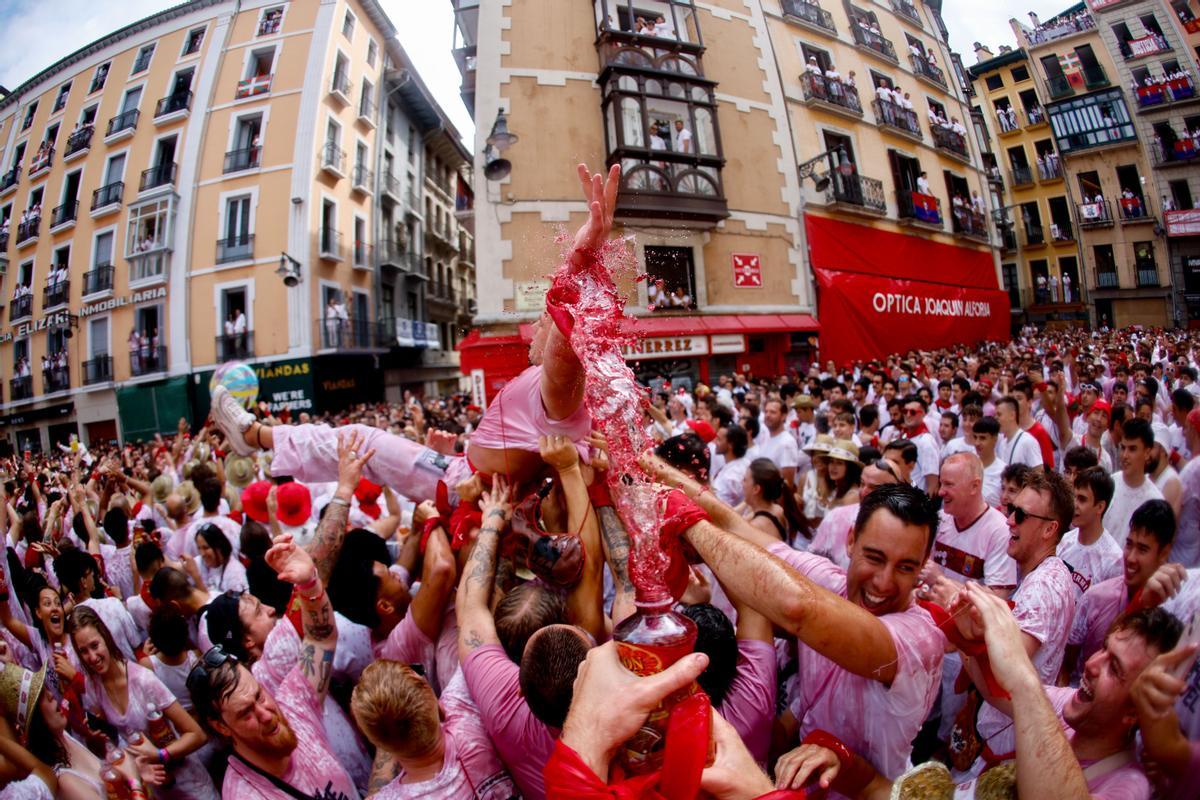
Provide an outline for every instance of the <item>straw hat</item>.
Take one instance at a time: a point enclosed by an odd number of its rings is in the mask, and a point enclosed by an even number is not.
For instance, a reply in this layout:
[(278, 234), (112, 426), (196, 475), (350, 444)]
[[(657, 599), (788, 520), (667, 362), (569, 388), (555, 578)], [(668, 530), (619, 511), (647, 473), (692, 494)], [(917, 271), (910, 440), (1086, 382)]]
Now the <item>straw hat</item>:
[(31, 716), (36, 712), (37, 706), (46, 678), (46, 666), (35, 672), (23, 668), (14, 663), (0, 663), (0, 706), (5, 716), (15, 724), (18, 736), (22, 745), (28, 743)]
[(195, 459), (191, 459), (184, 464), (182, 468), (182, 476), (185, 481), (190, 481), (193, 471), (199, 466), (201, 462)]
[(173, 477), (169, 474), (163, 473), (154, 479), (151, 485), (151, 490), (153, 498), (156, 503), (164, 503), (173, 490), (175, 485)]
[(200, 506), (200, 499), (198, 491), (194, 485), (190, 480), (185, 480), (176, 487), (175, 492), (183, 499), (187, 513), (192, 514), (196, 512)]
[(792, 401), (792, 407), (798, 410), (815, 408), (815, 403), (813, 398), (809, 395), (802, 394), (795, 397)]
[(823, 454), (828, 454), (834, 445), (834, 438), (828, 434), (818, 434), (810, 444), (804, 448), (804, 452), (810, 455)]
[(857, 444), (850, 440), (836, 440), (828, 452), (830, 458), (857, 463), (859, 460), (859, 449)]
[(256, 467), (253, 459), (247, 456), (230, 455), (225, 462), (225, 475), (227, 483), (239, 490), (244, 488), (250, 484), (256, 476)]
[(273, 460), (273, 451), (260, 451), (258, 454), (258, 463), (259, 469), (263, 476), (267, 478), (272, 478), (271, 468)]
[(204, 442), (201, 442), (196, 444), (193, 450), (194, 459), (200, 463), (203, 463), (209, 461), (211, 453), (211, 449), (208, 444)]

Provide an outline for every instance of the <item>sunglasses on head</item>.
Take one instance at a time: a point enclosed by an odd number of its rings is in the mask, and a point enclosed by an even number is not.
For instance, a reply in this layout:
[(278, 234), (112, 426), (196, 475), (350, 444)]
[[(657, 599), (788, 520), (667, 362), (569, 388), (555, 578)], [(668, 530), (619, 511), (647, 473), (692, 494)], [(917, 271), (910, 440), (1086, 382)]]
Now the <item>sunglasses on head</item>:
[(201, 659), (189, 672), (186, 684), (190, 692), (194, 686), (201, 686), (207, 684), (210, 674), (227, 663), (231, 662), (237, 665), (238, 659), (235, 655), (228, 653), (219, 645), (215, 645), (203, 654)]
[(1006, 508), (1007, 516), (1011, 516), (1018, 525), (1024, 524), (1030, 518), (1034, 518), (1046, 521), (1058, 521), (1054, 518), (1040, 515), (1029, 512), (1018, 506), (1012, 503), (1008, 503)]

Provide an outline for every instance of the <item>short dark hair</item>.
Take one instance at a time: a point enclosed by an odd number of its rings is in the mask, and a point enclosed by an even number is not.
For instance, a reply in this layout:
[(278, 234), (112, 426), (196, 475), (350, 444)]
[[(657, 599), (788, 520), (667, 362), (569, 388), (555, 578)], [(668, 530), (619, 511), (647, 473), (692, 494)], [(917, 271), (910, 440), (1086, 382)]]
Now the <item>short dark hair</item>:
[[(1152, 535), (1157, 541), (1161, 549), (1173, 543), (1176, 531), (1176, 519), (1173, 509), (1167, 501), (1160, 499), (1153, 499), (1145, 502), (1134, 511), (1129, 522), (1130, 530), (1136, 529)], [(1122, 531), (1113, 531), (1113, 536), (1123, 537), (1126, 532)]]
[(187, 575), (179, 569), (164, 566), (155, 575), (150, 584), (150, 593), (153, 598), (161, 603), (185, 600), (191, 593), (194, 587)]
[(141, 542), (135, 549), (134, 556), (136, 568), (139, 574), (144, 574), (155, 562), (165, 562), (165, 556), (160, 546), (152, 541)]
[(1024, 488), (1050, 495), (1050, 515), (1059, 525), (1056, 537), (1060, 540), (1071, 527), (1070, 523), (1074, 515), (1074, 496), (1073, 487), (1068, 485), (1062, 475), (1056, 472), (1035, 469), (1030, 471)]
[(1014, 414), (1019, 415), (1020, 411), (1020, 407), (1018, 401), (1011, 395), (1006, 395), (995, 402), (997, 410), (1002, 406), (1009, 406), (1012, 410)]
[(1067, 450), (1063, 457), (1063, 462), (1064, 468), (1068, 467), (1077, 470), (1082, 470), (1099, 465), (1099, 459), (1095, 452), (1088, 448), (1083, 446), (1076, 446)]
[(696, 434), (689, 432), (668, 438), (656, 448), (655, 453), (673, 466), (685, 472), (703, 483), (707, 483), (710, 469), (710, 456), (706, 445)]
[(999, 432), (999, 425), (998, 421), (995, 417), (987, 416), (982, 416), (973, 424), (972, 429), (974, 433), (984, 435), (998, 436)]
[(562, 596), (537, 583), (523, 583), (505, 594), (494, 609), (494, 622), (498, 637), (508, 657), (515, 663), (520, 663), (528, 640), (536, 631), (548, 625), (566, 623), (567, 619), (565, 603)]
[(376, 606), (379, 593), (380, 581), (374, 572), (374, 563), (391, 564), (390, 554), (384, 541), (374, 532), (363, 529), (350, 530), (344, 537), (342, 548), (331, 572), (327, 588), (331, 603), (336, 611), (351, 621), (373, 629), (381, 623)]
[(589, 647), (581, 632), (564, 626), (555, 626), (544, 630), (530, 640), (520, 662), (519, 686), (530, 710), (537, 719), (554, 728), (562, 728), (573, 697), (573, 686), (580, 664), (586, 659)]
[(761, 426), (756, 415), (752, 414), (741, 421), (741, 426), (744, 428), (751, 439), (757, 438), (761, 430)]
[(955, 429), (959, 428), (960, 420), (959, 415), (950, 411), (946, 411), (941, 414), (941, 419), (950, 421)]
[(214, 477), (203, 480), (197, 484), (197, 489), (200, 499), (201, 504), (205, 512), (210, 513), (214, 513), (218, 511), (223, 494), (223, 484)]
[(749, 443), (749, 436), (745, 429), (739, 425), (734, 424), (730, 424), (724, 427), (726, 441), (732, 450), (735, 459), (744, 457), (748, 449)]
[[(192, 700), (193, 708), (206, 731), (223, 739), (210, 723), (221, 718), (221, 706), (231, 693), (236, 690), (240, 677), (239, 664), (236, 657), (230, 656), (225, 662), (214, 668), (205, 667), (202, 672), (194, 668), (188, 677), (186, 685)], [(213, 647), (210, 651), (224, 652), (220, 647)], [(207, 657), (207, 652), (202, 659)]]
[(859, 427), (866, 428), (874, 424), (879, 418), (879, 410), (877, 404), (870, 403), (863, 406), (859, 411), (858, 415)]
[(1136, 417), (1125, 422), (1123, 426), (1123, 440), (1136, 439), (1141, 441), (1148, 449), (1154, 445), (1154, 433), (1151, 423), (1143, 419)]
[(152, 612), (149, 623), (149, 638), (156, 648), (169, 657), (176, 657), (190, 646), (190, 634), (187, 620), (175, 606), (166, 604), (158, 607)]
[(1195, 407), (1196, 403), (1194, 395), (1185, 388), (1180, 388), (1173, 391), (1171, 397), (1172, 403), (1182, 411), (1189, 412)]
[(710, 604), (702, 603), (684, 607), (681, 613), (695, 623), (698, 631), (694, 650), (708, 655), (709, 664), (696, 680), (709, 696), (715, 708), (721, 706), (737, 673), (739, 655), (737, 639), (733, 625), (724, 612)]
[(907, 405), (910, 403), (919, 403), (923, 409), (928, 410), (929, 402), (922, 396), (914, 393), (903, 398), (903, 405)]
[(1183, 631), (1183, 623), (1171, 613), (1159, 607), (1151, 607), (1138, 610), (1119, 616), (1111, 625), (1106, 635), (1106, 639), (1116, 633), (1127, 631), (1131, 632), (1143, 639), (1146, 651), (1153, 650), (1160, 654), (1173, 650), (1177, 645)]
[(83, 580), (89, 572), (95, 574), (99, 580), (99, 570), (92, 555), (76, 548), (72, 548), (63, 550), (53, 563), (54, 572), (60, 583), (70, 594), (78, 594), (81, 590)]
[(1076, 474), (1075, 483), (1075, 489), (1087, 487), (1091, 490), (1094, 502), (1104, 502), (1106, 511), (1111, 502), (1115, 489), (1115, 485), (1110, 475), (1103, 469), (1097, 466), (1082, 469)]
[(128, 516), (123, 508), (110, 508), (105, 514), (102, 521), (102, 526), (105, 532), (117, 547), (125, 547), (129, 540)]
[(918, 449), (913, 441), (906, 439), (898, 439), (890, 442), (884, 447), (884, 453), (891, 451), (896, 451), (899, 455), (902, 461), (910, 465), (916, 463), (918, 456)]
[(1007, 482), (1015, 484), (1022, 488), (1028, 485), (1029, 477), (1033, 470), (1027, 465), (1020, 463), (1010, 463), (1002, 470), (1001, 477), (1002, 482)]
[(927, 532), (924, 555), (928, 556), (938, 524), (938, 512), (927, 494), (908, 484), (888, 484), (878, 487), (862, 499), (854, 527), (855, 537), (859, 536), (870, 519), (878, 510), (885, 509), (891, 514), (907, 524), (925, 528)]

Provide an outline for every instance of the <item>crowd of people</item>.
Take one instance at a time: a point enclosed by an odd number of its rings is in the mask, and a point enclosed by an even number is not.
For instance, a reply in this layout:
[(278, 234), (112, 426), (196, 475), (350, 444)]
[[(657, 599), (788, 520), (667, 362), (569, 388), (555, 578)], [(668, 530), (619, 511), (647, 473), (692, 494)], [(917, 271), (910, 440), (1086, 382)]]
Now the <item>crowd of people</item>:
[[(641, 470), (654, 485), (666, 600), (696, 631), (695, 647), (635, 676), (613, 637), (649, 604), (645, 531), (627, 531), (622, 502), (631, 477), (583, 402), (588, 365), (575, 355), (568, 269), (557, 276), (529, 347), (531, 364), (482, 409), (461, 396), (362, 405), (333, 416), (248, 411), (218, 385), (206, 425), (142, 444), (87, 448), (75, 441), (51, 454), (4, 459), (0, 525), (6, 547), (0, 598), (0, 798), (322, 798), (765, 798), (1012, 797), (1195, 798), (1200, 790), (1200, 668), (1195, 668), (1200, 556), (1200, 340), (1186, 331), (1024, 330), (1012, 341), (913, 353), (777, 376), (721, 375), (688, 391), (660, 379), (644, 388)], [(618, 173), (582, 178), (591, 214), (566, 262), (570, 265), (607, 241)]]

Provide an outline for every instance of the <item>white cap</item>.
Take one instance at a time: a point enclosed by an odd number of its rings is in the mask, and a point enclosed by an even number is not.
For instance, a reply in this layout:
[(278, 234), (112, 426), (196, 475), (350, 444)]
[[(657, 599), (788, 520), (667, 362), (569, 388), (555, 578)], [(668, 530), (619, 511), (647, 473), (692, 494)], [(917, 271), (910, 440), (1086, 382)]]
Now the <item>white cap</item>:
[(1151, 426), (1154, 434), (1155, 444), (1161, 445), (1166, 450), (1170, 450), (1170, 435), (1168, 426), (1162, 422), (1154, 421)]

